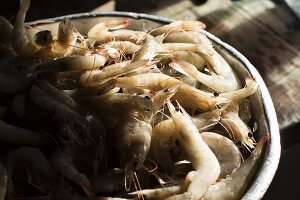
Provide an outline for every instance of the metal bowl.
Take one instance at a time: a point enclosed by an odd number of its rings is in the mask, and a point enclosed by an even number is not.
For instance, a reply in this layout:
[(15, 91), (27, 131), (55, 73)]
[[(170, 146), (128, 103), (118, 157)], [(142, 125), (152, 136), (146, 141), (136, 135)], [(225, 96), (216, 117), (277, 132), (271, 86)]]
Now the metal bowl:
[[(269, 134), (270, 138), (264, 157), (256, 174), (246, 192), (242, 198), (244, 200), (256, 200), (261, 199), (267, 190), (274, 176), (278, 166), (281, 150), (279, 129), (275, 109), (267, 88), (261, 76), (252, 64), (239, 52), (234, 48), (208, 32), (204, 32), (214, 43), (216, 48), (227, 61), (234, 69), (242, 81), (246, 76), (255, 78), (259, 86), (258, 91), (250, 97), (252, 110), (254, 116), (254, 120), (257, 122), (258, 128), (255, 134), (256, 139), (259, 139), (265, 133)], [(29, 35), (33, 36), (34, 34), (42, 29), (51, 30), (54, 35), (57, 33), (58, 23), (66, 17), (71, 18), (78, 31), (84, 34), (96, 23), (114, 18), (129, 18), (133, 19), (129, 28), (136, 30), (142, 30), (146, 31), (154, 28), (158, 26), (172, 22), (173, 20), (161, 17), (151, 15), (128, 12), (103, 12), (101, 13), (83, 13), (70, 15), (48, 19), (46, 19), (47, 23), (43, 20), (28, 23), (27, 24), (37, 28), (29, 29)]]

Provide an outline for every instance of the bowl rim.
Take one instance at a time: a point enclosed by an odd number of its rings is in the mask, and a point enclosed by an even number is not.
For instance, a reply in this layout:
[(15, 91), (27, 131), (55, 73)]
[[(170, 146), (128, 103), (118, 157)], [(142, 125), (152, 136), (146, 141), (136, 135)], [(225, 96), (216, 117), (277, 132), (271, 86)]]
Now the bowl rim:
[[(259, 173), (252, 185), (248, 188), (246, 192), (242, 198), (242, 200), (255, 200), (262, 199), (273, 179), (279, 163), (281, 150), (279, 127), (275, 110), (271, 97), (267, 88), (262, 78), (257, 70), (250, 62), (250, 61), (237, 50), (230, 45), (224, 42), (220, 39), (212, 34), (204, 30), (203, 32), (210, 39), (221, 46), (229, 53), (243, 64), (251, 75), (255, 78), (259, 86), (260, 93), (267, 124), (267, 128), (270, 134), (269, 146), (266, 150), (265, 157), (267, 159), (264, 159), (261, 167)], [(26, 23), (26, 25), (34, 26), (43, 24), (43, 21), (52, 21), (49, 23), (53, 23), (61, 21), (67, 17), (71, 19), (82, 19), (86, 18), (107, 17), (125, 17), (135, 19), (144, 19), (165, 24), (167, 24), (176, 21), (168, 18), (157, 16), (141, 13), (130, 12), (112, 11), (106, 12), (90, 12), (74, 14), (38, 20)]]

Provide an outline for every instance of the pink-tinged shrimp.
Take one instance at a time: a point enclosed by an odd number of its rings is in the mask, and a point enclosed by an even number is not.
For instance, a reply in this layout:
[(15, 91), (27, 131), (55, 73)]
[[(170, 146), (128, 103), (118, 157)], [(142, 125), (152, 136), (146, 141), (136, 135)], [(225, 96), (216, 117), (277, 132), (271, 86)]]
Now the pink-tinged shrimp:
[(263, 155), (264, 149), (268, 139), (268, 135), (264, 135), (260, 140), (255, 148), (251, 154), (250, 157), (245, 160), (238, 169), (237, 169), (230, 175), (218, 182), (210, 186), (209, 188), (203, 196), (203, 200), (220, 200), (218, 199), (227, 200), (237, 200), (241, 198), (248, 186), (252, 182), (250, 182), (254, 175), (259, 165), (259, 162)]
[(93, 188), (89, 180), (86, 176), (85, 174), (79, 172), (77, 168), (74, 165), (71, 158), (66, 155), (62, 152), (56, 151), (51, 155), (50, 162), (54, 168), (58, 171), (64, 176), (69, 179), (81, 186), (87, 195), (90, 198), (96, 195)]
[(12, 38), (11, 42), (14, 49), (17, 54), (21, 56), (31, 56), (35, 54), (39, 49), (28, 36), (28, 34), (24, 24), (25, 20), (26, 12), (28, 11), (30, 4), (31, 0), (21, 0), (20, 7), (17, 15), (15, 21), (14, 26), (12, 30)]
[(126, 40), (127, 37), (128, 39), (128, 35), (126, 35), (122, 37), (122, 33), (120, 37), (121, 38), (116, 37), (112, 31), (113, 30), (115, 30), (125, 28), (129, 25), (129, 20), (127, 19), (114, 19), (116, 20), (104, 21), (106, 22), (101, 22), (92, 27), (88, 32), (88, 37), (95, 38), (96, 38), (98, 42), (103, 43), (104, 43), (116, 40)]
[(150, 32), (151, 34), (155, 36), (171, 32), (186, 31), (197, 31), (201, 29), (205, 29), (206, 27), (207, 26), (203, 23), (199, 21), (177, 21), (157, 28)]
[(3, 142), (11, 143), (15, 144), (30, 145), (39, 146), (48, 145), (52, 143), (53, 143), (50, 137), (42, 133), (36, 132), (22, 128), (7, 124), (2, 121), (0, 121), (1, 132), (0, 136), (0, 140)]
[(167, 198), (171, 200), (178, 199), (200, 199), (209, 187), (212, 184), (216, 181), (219, 176), (220, 172), (220, 166), (218, 161), (216, 157), (202, 138), (197, 129), (193, 123), (190, 117), (183, 109), (179, 104), (180, 111), (176, 111), (174, 106), (169, 102), (167, 104), (173, 120), (176, 126), (179, 131), (178, 137), (181, 145), (186, 154), (187, 158), (191, 163), (195, 170), (188, 173), (188, 174), (185, 180), (185, 184), (187, 188), (187, 192)]
[(255, 142), (252, 131), (251, 130), (240, 118), (238, 114), (239, 108), (238, 104), (236, 103), (231, 103), (229, 107), (222, 113), (220, 122), (226, 129), (229, 134), (243, 145), (248, 148), (254, 148)]
[(210, 110), (214, 110), (217, 105), (223, 104), (228, 102), (228, 99), (218, 96), (216, 96), (212, 93), (205, 92), (197, 89), (193, 87), (181, 82), (181, 81), (169, 76), (165, 75), (161, 73), (146, 73), (148, 74), (143, 74), (126, 77), (120, 77), (116, 78), (116, 83), (115, 83), (117, 87), (126, 88), (130, 88), (132, 87), (144, 89), (149, 89), (152, 91), (157, 91), (167, 87), (171, 87), (175, 85), (180, 85), (176, 93), (172, 98), (177, 100), (184, 106), (191, 108), (198, 108), (204, 111)]
[(104, 68), (100, 70), (87, 71), (81, 75), (80, 80), (81, 84), (87, 86), (92, 86), (99, 85), (105, 82), (117, 77), (134, 71), (138, 69), (139, 68), (145, 67), (146, 68), (152, 64), (151, 62), (147, 62), (147, 60), (141, 60), (139, 61), (130, 63), (130, 61), (125, 61), (111, 65), (107, 66)]
[(4, 167), (2, 163), (0, 163), (0, 200), (5, 200), (6, 191), (7, 187), (7, 183), (8, 179), (7, 172), (6, 168)]
[(38, 71), (51, 71), (55, 72), (74, 71), (79, 71), (95, 69), (104, 65), (106, 61), (106, 58), (100, 55), (93, 55), (89, 56), (72, 56), (60, 58), (55, 60), (38, 65), (37, 68)]

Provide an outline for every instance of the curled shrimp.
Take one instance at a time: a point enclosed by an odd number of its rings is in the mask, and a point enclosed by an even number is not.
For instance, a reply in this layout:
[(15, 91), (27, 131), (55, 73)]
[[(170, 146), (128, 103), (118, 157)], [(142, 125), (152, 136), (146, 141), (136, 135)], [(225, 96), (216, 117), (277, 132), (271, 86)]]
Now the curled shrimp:
[(35, 54), (39, 49), (28, 36), (28, 34), (24, 24), (25, 20), (26, 13), (29, 8), (31, 0), (23, 0), (20, 2), (20, 6), (12, 31), (12, 38), (11, 42), (14, 49), (17, 54), (21, 56), (31, 56)]
[(177, 21), (157, 28), (150, 32), (151, 34), (155, 36), (160, 35), (171, 32), (186, 31), (196, 31), (201, 29), (205, 29), (206, 27), (207, 26), (203, 23), (199, 21)]
[(259, 164), (259, 162), (263, 155), (264, 149), (268, 139), (267, 135), (264, 135), (259, 141), (257, 145), (249, 157), (244, 161), (238, 169), (237, 169), (230, 175), (218, 182), (210, 186), (209, 188), (203, 196), (203, 199), (208, 200), (217, 200), (221, 199), (228, 200), (236, 200), (241, 198), (247, 188), (257, 169)]
[(173, 120), (176, 126), (179, 130), (179, 140), (185, 152), (195, 171), (189, 172), (186, 178), (185, 182), (187, 189), (187, 191), (181, 194), (170, 197), (167, 199), (200, 199), (209, 187), (212, 184), (216, 181), (219, 176), (220, 172), (220, 166), (218, 161), (216, 157), (204, 141), (187, 113), (183, 109), (180, 105), (180, 111), (176, 111), (174, 106), (169, 102), (167, 104)]
[(243, 145), (248, 148), (254, 148), (255, 142), (252, 131), (251, 130), (240, 118), (238, 114), (239, 107), (237, 103), (231, 103), (231, 105), (222, 113), (220, 122), (226, 129), (229, 133), (231, 135), (238, 141)]
[(145, 89), (149, 89), (153, 91), (157, 91), (161, 89), (166, 87), (170, 87), (176, 85), (180, 85), (176, 93), (173, 98), (183, 105), (190, 108), (198, 108), (204, 111), (210, 110), (214, 110), (216, 107), (216, 105), (220, 105), (228, 102), (228, 99), (220, 97), (221, 96), (216, 96), (212, 93), (205, 92), (197, 89), (193, 87), (181, 82), (181, 81), (174, 78), (161, 73), (148, 73), (146, 74), (135, 75), (128, 77), (120, 77), (116, 78), (116, 83), (115, 83), (117, 87), (126, 88), (133, 87)]
[(58, 171), (64, 176), (73, 181), (82, 187), (85, 192), (89, 197), (93, 197), (95, 194), (94, 190), (89, 180), (86, 176), (85, 174), (79, 172), (77, 168), (74, 165), (71, 159), (66, 156), (63, 152), (55, 151), (52, 155), (50, 159), (50, 162), (54, 168)]

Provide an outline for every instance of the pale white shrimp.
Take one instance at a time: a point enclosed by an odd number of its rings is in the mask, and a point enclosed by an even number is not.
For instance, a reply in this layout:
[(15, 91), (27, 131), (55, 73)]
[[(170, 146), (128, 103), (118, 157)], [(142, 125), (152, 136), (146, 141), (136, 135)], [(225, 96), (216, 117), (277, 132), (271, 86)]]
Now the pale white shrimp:
[(196, 80), (217, 92), (227, 92), (234, 91), (238, 89), (239, 89), (237, 82), (235, 79), (230, 79), (221, 75), (216, 74), (208, 75), (202, 72), (198, 71), (198, 69), (193, 65), (183, 60), (175, 59), (173, 59), (173, 62), (169, 64), (169, 66), (175, 69), (179, 68), (187, 74), (187, 75), (192, 77), (196, 79)]
[(241, 89), (235, 91), (223, 93), (220, 94), (220, 97), (223, 97), (229, 99), (233, 101), (237, 101), (238, 100), (243, 99), (250, 96), (256, 92), (258, 88), (258, 84), (255, 80), (254, 78), (245, 78), (245, 86)]
[(28, 36), (27, 29), (26, 31), (25, 24), (25, 17), (30, 5), (31, 0), (21, 0), (20, 5), (20, 7), (17, 15), (16, 18), (12, 32), (12, 38), (11, 42), (14, 49), (17, 54), (21, 56), (31, 56), (35, 54), (39, 49)]
[(147, 189), (134, 192), (128, 194), (131, 195), (142, 195), (148, 200), (162, 200), (174, 195), (179, 194), (183, 192), (184, 192), (184, 188), (182, 184), (180, 185), (169, 186), (165, 187), (152, 189)]
[(106, 58), (100, 55), (92, 55), (90, 56), (72, 56), (60, 58), (52, 61), (41, 64), (36, 67), (38, 71), (52, 71), (56, 72), (71, 71), (78, 71), (89, 70), (100, 67), (104, 65), (106, 61)]
[(111, 41), (113, 42), (104, 43), (106, 44), (101, 44), (101, 47), (108, 48), (113, 48), (118, 50), (118, 51), (121, 55), (126, 54), (133, 54), (138, 51), (141, 47), (140, 46), (133, 43), (129, 41)]
[(88, 32), (88, 37), (96, 38), (98, 42), (103, 43), (104, 43), (116, 40), (123, 40), (127, 38), (130, 38), (131, 36), (126, 35), (122, 37), (122, 35), (120, 36), (121, 38), (116, 39), (114, 33), (110, 30), (115, 30), (127, 27), (129, 24), (129, 20), (127, 19), (114, 19), (116, 20), (104, 21), (106, 22), (101, 22), (92, 27)]
[[(213, 152), (216, 156), (220, 164), (221, 172), (219, 178), (225, 178), (226, 176), (231, 174), (233, 170), (239, 167), (241, 162), (241, 155), (238, 148), (236, 146), (232, 141), (221, 135), (211, 132), (202, 132), (201, 136), (205, 142)], [(163, 166), (167, 167), (169, 169), (174, 169), (174, 163), (170, 157), (167, 150), (171, 149), (170, 145), (178, 138), (179, 131), (171, 117), (168, 119), (163, 121), (155, 126), (153, 130), (151, 149), (152, 154), (157, 161)]]
[(220, 200), (218, 199), (227, 200), (237, 200), (241, 198), (250, 183), (251, 180), (255, 174), (257, 169), (259, 165), (259, 162), (263, 155), (264, 149), (268, 139), (268, 135), (264, 135), (260, 140), (255, 148), (251, 154), (250, 157), (245, 160), (238, 169), (237, 169), (230, 175), (218, 182), (210, 186), (209, 188), (203, 196), (203, 200)]
[(175, 124), (179, 131), (178, 137), (181, 145), (193, 167), (195, 170), (188, 173), (185, 182), (186, 187), (187, 185), (187, 191), (181, 194), (170, 197), (167, 199), (200, 199), (209, 187), (212, 184), (216, 181), (219, 176), (220, 172), (220, 166), (218, 161), (216, 157), (202, 138), (197, 129), (193, 123), (190, 117), (183, 109), (179, 104), (180, 111), (176, 111), (174, 106), (169, 102), (167, 104)]
[(231, 175), (233, 171), (239, 167), (240, 167), (241, 161), (242, 161), (241, 154), (238, 148), (231, 140), (226, 137), (216, 133), (212, 132), (203, 132), (202, 131), (201, 136), (205, 142), (210, 148), (216, 156), (220, 164), (221, 171), (219, 177), (220, 178), (226, 178), (227, 175)]
[(179, 60), (183, 60), (193, 65), (197, 68), (198, 71), (202, 71), (203, 70), (205, 65), (206, 65), (206, 61), (199, 55), (191, 51), (175, 51), (171, 53), (171, 56)]
[(157, 28), (150, 32), (151, 34), (155, 36), (171, 32), (186, 31), (197, 31), (201, 29), (205, 29), (206, 25), (203, 23), (199, 21), (177, 21)]
[(6, 168), (4, 167), (2, 163), (0, 163), (0, 200), (5, 200), (6, 191), (7, 187), (7, 183), (8, 179), (7, 172)]
[(125, 61), (111, 65), (107, 66), (104, 68), (100, 70), (87, 71), (81, 75), (80, 80), (81, 84), (87, 86), (92, 86), (99, 85), (105, 82), (117, 77), (134, 71), (138, 69), (139, 68), (143, 68), (143, 67), (147, 68), (147, 66), (151, 66), (152, 62), (147, 62), (147, 60), (142, 60), (135, 62)]
[(160, 47), (163, 41), (164, 37), (164, 35), (160, 35), (160, 36), (153, 37), (147, 36), (145, 40), (146, 40), (142, 47), (141, 46), (140, 50), (135, 53), (133, 57), (133, 61), (136, 61), (145, 59), (150, 61), (154, 59), (159, 53), (161, 51), (163, 51)]
[(126, 88), (130, 88), (132, 87), (144, 89), (149, 89), (152, 91), (157, 91), (162, 89), (166, 87), (170, 87), (176, 85), (180, 85), (176, 93), (172, 98), (180, 101), (178, 102), (189, 108), (198, 108), (204, 111), (210, 110), (214, 110), (217, 105), (223, 104), (228, 102), (228, 99), (218, 96), (213, 96), (215, 94), (202, 91), (195, 88), (186, 84), (181, 82), (181, 81), (169, 76), (165, 75), (161, 73), (146, 73), (148, 74), (143, 74), (126, 77), (120, 77), (116, 78), (116, 83), (115, 83), (117, 87)]
[(248, 148), (254, 148), (255, 142), (252, 131), (251, 130), (240, 118), (238, 114), (239, 108), (238, 104), (233, 102), (232, 102), (228, 108), (222, 113), (220, 123), (225, 127), (229, 134), (233, 136), (233, 138), (240, 142), (241, 142), (241, 144)]

